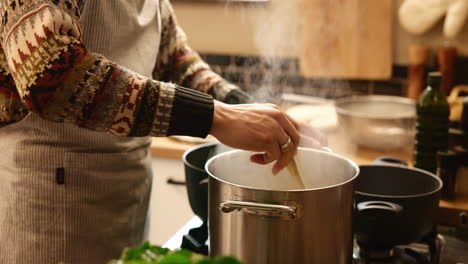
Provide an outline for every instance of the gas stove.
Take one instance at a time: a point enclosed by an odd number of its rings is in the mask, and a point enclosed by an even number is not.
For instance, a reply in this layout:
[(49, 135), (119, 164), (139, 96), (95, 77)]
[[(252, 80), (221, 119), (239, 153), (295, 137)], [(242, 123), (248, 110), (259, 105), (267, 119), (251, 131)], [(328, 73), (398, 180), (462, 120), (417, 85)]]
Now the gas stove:
[[(455, 237), (455, 229), (450, 227), (441, 226), (437, 228), (439, 232), (429, 235), (420, 242), (407, 245), (400, 245), (391, 249), (383, 250), (368, 249), (360, 247), (357, 242), (354, 243), (353, 258), (353, 264), (456, 264), (468, 264), (468, 241), (463, 241)], [(172, 249), (181, 248), (190, 250), (204, 255), (208, 255), (208, 232), (207, 225), (201, 221), (198, 217), (194, 217), (175, 235), (163, 246)]]
[(187, 234), (183, 236), (182, 241), (180, 248), (190, 250), (197, 253), (205, 255), (208, 255), (208, 227), (206, 223), (204, 222), (201, 226), (190, 229), (188, 233)]
[(443, 248), (446, 242), (444, 237), (440, 234), (434, 233), (418, 243), (414, 243), (409, 245), (402, 245), (389, 249), (372, 249), (360, 247), (356, 241), (354, 242), (353, 259), (353, 264), (428, 264), (439, 264)]

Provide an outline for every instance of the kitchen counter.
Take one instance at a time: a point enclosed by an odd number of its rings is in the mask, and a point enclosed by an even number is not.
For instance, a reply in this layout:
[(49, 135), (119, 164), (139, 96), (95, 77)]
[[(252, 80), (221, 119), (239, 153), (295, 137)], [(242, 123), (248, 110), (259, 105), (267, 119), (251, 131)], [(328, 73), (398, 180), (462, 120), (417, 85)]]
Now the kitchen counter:
[[(402, 149), (391, 151), (380, 151), (356, 146), (348, 142), (344, 133), (337, 133), (329, 135), (329, 147), (336, 153), (344, 156), (354, 161), (359, 165), (369, 164), (378, 157), (387, 156), (395, 157), (405, 161), (411, 164), (412, 154), (412, 149), (410, 146)], [(179, 139), (169, 137), (167, 138), (154, 138), (151, 147), (151, 152), (154, 157), (160, 157), (164, 158), (177, 159), (181, 160), (184, 152), (202, 142), (203, 141), (198, 141), (197, 143), (185, 141)], [(462, 196), (453, 201), (446, 201), (442, 200), (440, 203), (440, 210), (438, 216), (438, 222), (442, 224), (454, 226), (458, 223), (459, 219), (458, 215), (462, 212), (468, 212), (468, 196)]]
[(150, 150), (153, 157), (169, 158), (173, 159), (177, 159), (181, 160), (184, 152), (191, 148), (197, 145), (196, 143), (186, 142), (169, 137), (157, 137), (153, 138)]
[[(402, 150), (392, 151), (378, 151), (367, 148), (358, 148), (354, 146), (345, 144), (338, 145), (339, 143), (330, 142), (330, 148), (336, 153), (351, 159), (359, 165), (369, 164), (378, 157), (387, 156), (391, 156), (410, 162), (411, 158), (411, 148), (406, 148)], [(170, 137), (165, 137), (161, 138), (154, 138), (151, 147), (151, 152), (154, 157), (170, 158), (175, 159), (182, 159), (183, 153), (201, 143), (188, 142)], [(354, 151), (351, 155), (350, 153)]]

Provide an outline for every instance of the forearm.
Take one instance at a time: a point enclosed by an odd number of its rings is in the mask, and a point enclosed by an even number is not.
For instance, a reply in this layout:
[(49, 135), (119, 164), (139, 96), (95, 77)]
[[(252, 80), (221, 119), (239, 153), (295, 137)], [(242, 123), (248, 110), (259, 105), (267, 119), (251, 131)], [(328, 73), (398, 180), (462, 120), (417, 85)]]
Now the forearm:
[[(2, 42), (9, 67), (22, 101), (28, 109), (51, 121), (72, 123), (92, 130), (106, 132), (120, 136), (164, 136), (174, 134), (181, 134), (204, 137), (208, 132), (211, 124), (213, 105), (211, 97), (199, 93), (189, 92), (184, 88), (168, 83), (149, 79), (122, 67), (97, 54), (90, 52), (80, 41), (81, 30), (74, 0), (71, 6), (61, 3), (56, 5), (51, 1), (29, 2), (14, 8), (2, 4), (2, 20), (4, 24), (1, 30)], [(186, 123), (196, 122), (200, 125), (187, 130)]]

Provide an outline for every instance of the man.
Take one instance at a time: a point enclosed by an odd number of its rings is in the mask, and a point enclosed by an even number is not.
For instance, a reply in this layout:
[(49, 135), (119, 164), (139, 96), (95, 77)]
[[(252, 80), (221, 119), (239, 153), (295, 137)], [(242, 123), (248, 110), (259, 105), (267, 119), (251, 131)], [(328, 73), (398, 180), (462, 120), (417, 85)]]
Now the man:
[(286, 166), (296, 150), (300, 136), (296, 124), (275, 106), (262, 104), (230, 105), (225, 103), (246, 103), (250, 98), (238, 88), (228, 83), (213, 72), (187, 44), (185, 35), (178, 25), (168, 0), (1, 0), (0, 103), (0, 149), (2, 156), (0, 163), (0, 236), (3, 241), (0, 245), (0, 263), (104, 263), (112, 258), (116, 258), (124, 247), (136, 246), (142, 241), (152, 180), (148, 152), (151, 136), (184, 135), (202, 137), (211, 134), (228, 146), (265, 153), (252, 156), (252, 161), (264, 164), (276, 161), (272, 172), (277, 172)]

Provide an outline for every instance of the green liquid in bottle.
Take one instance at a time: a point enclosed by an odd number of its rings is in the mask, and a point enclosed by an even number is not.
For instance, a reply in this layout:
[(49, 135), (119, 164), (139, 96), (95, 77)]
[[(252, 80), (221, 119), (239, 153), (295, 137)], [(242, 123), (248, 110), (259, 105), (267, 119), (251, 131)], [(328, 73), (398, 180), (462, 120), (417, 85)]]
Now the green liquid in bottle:
[(418, 99), (417, 108), (417, 115), (416, 132), (414, 152), (414, 166), (418, 168), (426, 170), (435, 174), (437, 168), (436, 161), (436, 156), (438, 151), (446, 151), (448, 147), (449, 113), (450, 109), (445, 94), (440, 90), (441, 76), (440, 72), (430, 72), (427, 80), (428, 84), (427, 87)]

